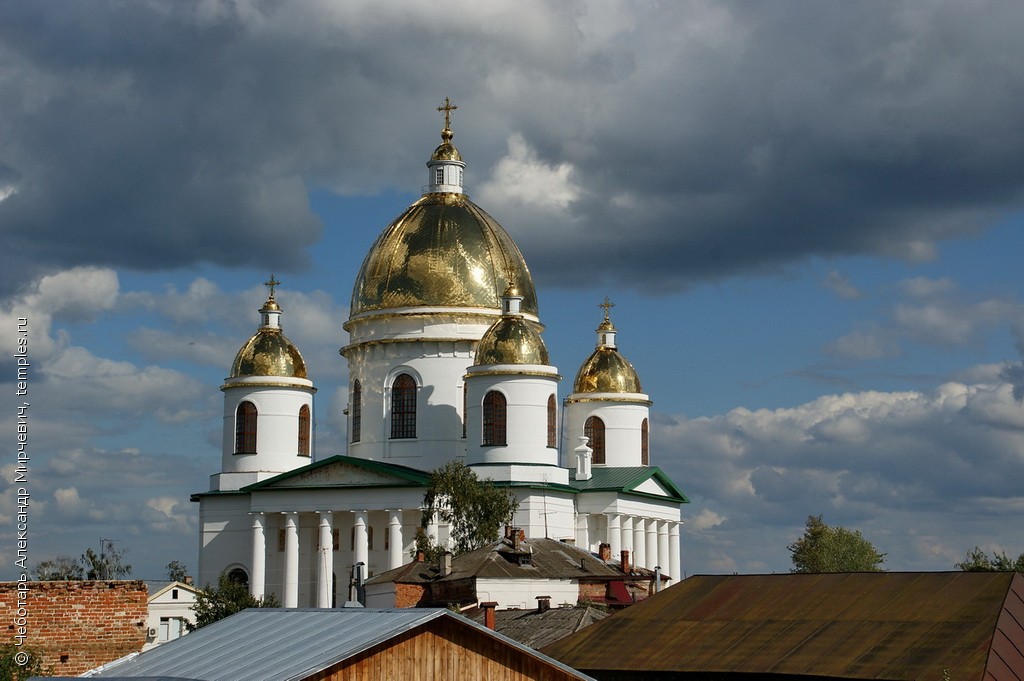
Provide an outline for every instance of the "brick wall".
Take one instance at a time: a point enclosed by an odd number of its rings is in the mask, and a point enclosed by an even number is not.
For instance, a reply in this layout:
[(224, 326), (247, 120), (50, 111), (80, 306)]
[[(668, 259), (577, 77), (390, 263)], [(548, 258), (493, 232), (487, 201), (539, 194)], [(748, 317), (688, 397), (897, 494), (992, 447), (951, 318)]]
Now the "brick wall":
[[(28, 582), (28, 614), (26, 648), (44, 653), (43, 667), (52, 667), (53, 674), (66, 676), (76, 675), (141, 649), (146, 641), (147, 589), (143, 581), (55, 581), (51, 582)], [(11, 642), (16, 632), (13, 623), (18, 609), (17, 582), (0, 582), (0, 611), (4, 616), (0, 630), (6, 632), (4, 639)]]
[(426, 600), (426, 592), (424, 586), (419, 584), (409, 584), (395, 583), (395, 607), (400, 608), (406, 608), (417, 607)]

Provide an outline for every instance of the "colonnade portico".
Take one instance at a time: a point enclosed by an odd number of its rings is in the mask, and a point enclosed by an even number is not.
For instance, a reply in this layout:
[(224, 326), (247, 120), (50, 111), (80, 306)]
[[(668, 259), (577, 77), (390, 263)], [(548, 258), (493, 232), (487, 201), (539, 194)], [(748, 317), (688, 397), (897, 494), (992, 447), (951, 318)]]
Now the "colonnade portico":
[(681, 580), (680, 533), (680, 522), (640, 516), (624, 513), (612, 513), (594, 514), (580, 513), (577, 517), (577, 545), (584, 547), (591, 546), (590, 538), (593, 533), (600, 534), (600, 522), (604, 516), (603, 522), (607, 528), (607, 539), (613, 560), (619, 560), (621, 550), (630, 550), (632, 565), (652, 570), (659, 566), (663, 574), (675, 582)]
[[(377, 517), (378, 533), (386, 546), (384, 561), (376, 550), (377, 572), (393, 569), (408, 561), (405, 542), (413, 537), (413, 531), (403, 531), (402, 509), (346, 511), (313, 511), (251, 512), (251, 559), (249, 579), (250, 593), (257, 598), (265, 598), (269, 593), (276, 592), (284, 608), (300, 607), (300, 584), (311, 582), (304, 575), (314, 572), (316, 576), (302, 600), (304, 607), (332, 607), (337, 588), (339, 602), (347, 599), (349, 576), (357, 565), (361, 582), (370, 576), (373, 532), (370, 522), (371, 512)], [(268, 549), (267, 532), (275, 530), (279, 533), (277, 542), (270, 542), (272, 548), (276, 544), (281, 556), (276, 559)], [(351, 548), (339, 536), (339, 529), (351, 518)], [(339, 573), (336, 586), (336, 565), (345, 572), (343, 577)], [(386, 524), (380, 525), (380, 514), (385, 514)]]

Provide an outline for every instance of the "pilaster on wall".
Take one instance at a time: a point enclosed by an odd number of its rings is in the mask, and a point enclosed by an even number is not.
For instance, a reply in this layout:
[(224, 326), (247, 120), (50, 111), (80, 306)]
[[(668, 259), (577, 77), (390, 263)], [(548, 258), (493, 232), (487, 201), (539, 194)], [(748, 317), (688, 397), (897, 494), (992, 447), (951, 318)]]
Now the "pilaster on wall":
[[(123, 581), (98, 581), (99, 580), (27, 582), (27, 636), (23, 648), (43, 654), (42, 668), (52, 670), (53, 675), (74, 676), (142, 649), (147, 639), (148, 594), (145, 582), (139, 580)], [(5, 622), (13, 622), (18, 612), (18, 582), (0, 582), (0, 608)], [(13, 641), (14, 631), (8, 630), (5, 641)]]

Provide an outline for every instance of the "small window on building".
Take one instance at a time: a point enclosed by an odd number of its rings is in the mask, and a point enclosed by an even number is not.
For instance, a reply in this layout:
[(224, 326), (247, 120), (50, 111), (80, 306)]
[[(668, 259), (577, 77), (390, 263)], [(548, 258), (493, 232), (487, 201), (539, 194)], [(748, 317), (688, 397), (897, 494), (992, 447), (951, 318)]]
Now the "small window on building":
[(308, 405), (302, 405), (299, 410), (298, 423), (298, 455), (306, 457), (311, 456), (310, 438), (311, 434), (311, 425), (310, 410)]
[(649, 453), (649, 424), (648, 419), (644, 418), (642, 422), (641, 427), (641, 464), (645, 466), (650, 466)]
[(483, 411), (482, 426), (483, 431), (482, 446), (506, 445), (506, 397), (498, 391), (489, 391), (485, 396), (483, 402)]
[(236, 412), (235, 435), (235, 454), (256, 454), (257, 423), (258, 415), (256, 407), (252, 402), (244, 401), (238, 405)]
[(393, 381), (391, 393), (391, 439), (416, 438), (416, 409), (417, 387), (414, 379), (407, 374), (401, 374)]
[(467, 424), (468, 402), (468, 385), (464, 383), (463, 385), (462, 398), (463, 396), (462, 405), (462, 438), (467, 438)]
[(591, 416), (586, 420), (584, 428), (584, 435), (589, 438), (588, 445), (592, 450), (592, 464), (605, 464), (606, 460), (605, 449), (605, 425), (602, 419), (596, 416)]
[(361, 437), (361, 384), (359, 380), (355, 380), (353, 384), (351, 414), (351, 442), (355, 443), (360, 441)]
[(435, 184), (444, 184), (444, 173), (443, 168), (435, 168)]
[(547, 447), (552, 448), (557, 447), (557, 406), (555, 396), (553, 394), (549, 396), (547, 404)]
[(171, 594), (171, 599), (174, 600), (178, 600), (179, 596), (179, 592), (178, 589), (172, 589)]
[(234, 568), (227, 574), (228, 580), (236, 584), (249, 585), (248, 576), (245, 570), (241, 568)]

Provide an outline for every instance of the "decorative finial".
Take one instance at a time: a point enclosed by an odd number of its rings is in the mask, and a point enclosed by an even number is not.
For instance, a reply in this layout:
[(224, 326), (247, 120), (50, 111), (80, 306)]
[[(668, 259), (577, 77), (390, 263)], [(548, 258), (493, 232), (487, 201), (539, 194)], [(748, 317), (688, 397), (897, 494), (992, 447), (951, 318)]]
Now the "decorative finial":
[(609, 298), (606, 296), (603, 302), (598, 306), (604, 309), (604, 321), (610, 321), (610, 309), (616, 305), (611, 302)]
[(269, 288), (269, 300), (273, 301), (275, 296), (275, 288), (283, 282), (276, 279), (273, 273), (268, 281), (262, 284)]
[(450, 98), (446, 96), (444, 104), (445, 105), (437, 107), (437, 111), (444, 112), (445, 120), (444, 128), (442, 132), (442, 136), (446, 141), (450, 141), (452, 134), (450, 127), (450, 117), (451, 111), (455, 110), (459, 107), (451, 102)]

